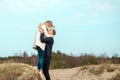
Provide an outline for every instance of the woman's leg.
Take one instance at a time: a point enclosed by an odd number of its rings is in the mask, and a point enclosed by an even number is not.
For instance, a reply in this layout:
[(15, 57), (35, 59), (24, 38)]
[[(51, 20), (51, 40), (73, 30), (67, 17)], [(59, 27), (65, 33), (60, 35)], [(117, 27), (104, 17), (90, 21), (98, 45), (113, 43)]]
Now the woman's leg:
[(45, 50), (44, 52), (40, 47), (37, 46), (38, 56), (38, 65), (37, 65), (39, 77), (40, 77), (40, 80), (43, 80), (44, 79), (43, 74), (43, 63), (45, 54)]
[(43, 63), (45, 54), (45, 50), (44, 52), (40, 47), (37, 46), (38, 56), (38, 64), (37, 66), (38, 70), (41, 70), (39, 71), (43, 70)]

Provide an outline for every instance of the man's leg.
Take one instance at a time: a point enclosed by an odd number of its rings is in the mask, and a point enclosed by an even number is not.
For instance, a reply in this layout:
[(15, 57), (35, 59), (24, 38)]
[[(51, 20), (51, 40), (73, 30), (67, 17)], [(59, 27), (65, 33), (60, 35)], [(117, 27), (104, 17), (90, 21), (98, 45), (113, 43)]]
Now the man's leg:
[(43, 73), (44, 73), (46, 80), (52, 80), (50, 79), (49, 70), (51, 60), (51, 56), (47, 56), (47, 54), (44, 59), (44, 60)]

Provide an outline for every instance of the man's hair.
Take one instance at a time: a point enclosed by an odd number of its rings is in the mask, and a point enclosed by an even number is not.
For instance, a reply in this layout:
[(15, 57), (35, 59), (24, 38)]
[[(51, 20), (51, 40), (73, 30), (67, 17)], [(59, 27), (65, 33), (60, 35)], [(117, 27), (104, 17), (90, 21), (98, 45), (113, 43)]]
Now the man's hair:
[(53, 29), (52, 28), (53, 32), (53, 35), (56, 35), (56, 31)]

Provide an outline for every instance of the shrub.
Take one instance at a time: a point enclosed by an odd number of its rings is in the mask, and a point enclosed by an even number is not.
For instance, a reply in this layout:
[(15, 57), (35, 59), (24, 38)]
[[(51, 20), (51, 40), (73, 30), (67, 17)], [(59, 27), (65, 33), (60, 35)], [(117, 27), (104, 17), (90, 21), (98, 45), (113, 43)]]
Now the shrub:
[(104, 70), (104, 67), (99, 66), (101, 67), (99, 67), (95, 66), (90, 69), (89, 70), (90, 73), (97, 75), (102, 74)]

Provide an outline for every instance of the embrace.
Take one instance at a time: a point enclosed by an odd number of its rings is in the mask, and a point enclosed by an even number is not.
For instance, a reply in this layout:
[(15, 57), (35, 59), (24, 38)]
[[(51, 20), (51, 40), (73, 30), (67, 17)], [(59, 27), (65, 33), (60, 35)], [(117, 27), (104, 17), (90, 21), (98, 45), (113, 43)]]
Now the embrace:
[(46, 80), (52, 80), (50, 79), (49, 70), (51, 60), (52, 48), (54, 41), (54, 37), (56, 33), (55, 28), (52, 22), (52, 21), (49, 20), (39, 25), (38, 28), (36, 36), (35, 41), (33, 48), (37, 50), (38, 52), (38, 58), (39, 56), (37, 68), (38, 69), (37, 73), (38, 73), (41, 79), (42, 80), (43, 80), (43, 74), (45, 76)]

